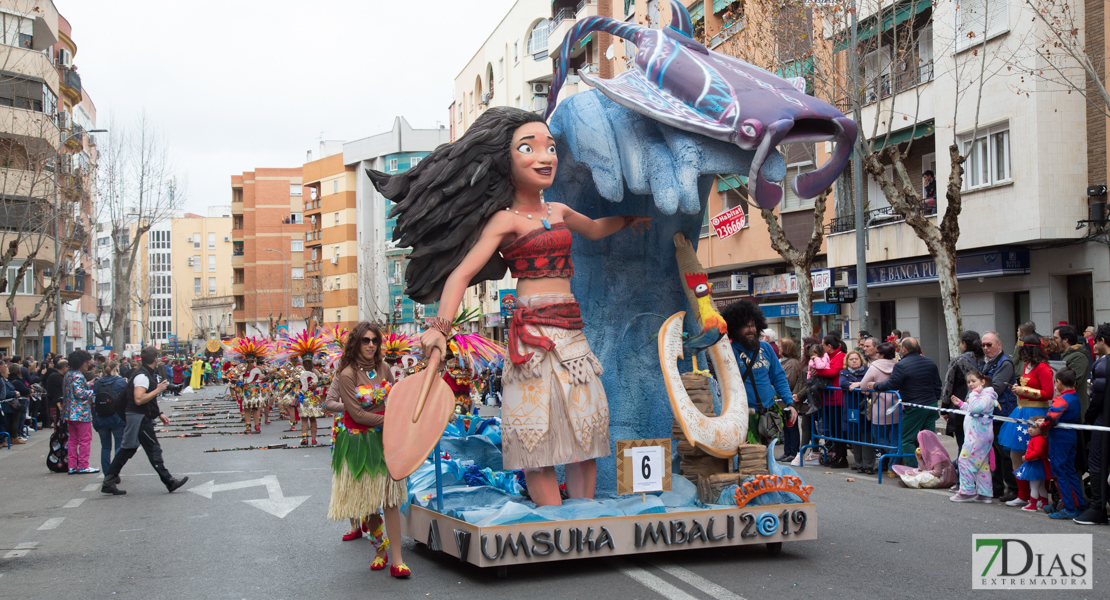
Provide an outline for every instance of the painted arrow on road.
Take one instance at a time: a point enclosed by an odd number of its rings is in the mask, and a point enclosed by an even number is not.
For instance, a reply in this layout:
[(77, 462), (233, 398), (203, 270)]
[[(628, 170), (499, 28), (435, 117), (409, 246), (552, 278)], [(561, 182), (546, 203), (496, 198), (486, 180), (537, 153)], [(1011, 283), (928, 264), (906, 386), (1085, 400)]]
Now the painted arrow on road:
[(253, 500), (242, 501), (279, 518), (283, 518), (311, 496), (284, 497), (276, 475), (269, 475), (259, 479), (248, 480), (217, 485), (214, 480), (202, 484), (187, 490), (203, 497), (212, 499), (214, 493), (242, 489), (259, 486), (265, 486), (268, 494), (268, 498)]

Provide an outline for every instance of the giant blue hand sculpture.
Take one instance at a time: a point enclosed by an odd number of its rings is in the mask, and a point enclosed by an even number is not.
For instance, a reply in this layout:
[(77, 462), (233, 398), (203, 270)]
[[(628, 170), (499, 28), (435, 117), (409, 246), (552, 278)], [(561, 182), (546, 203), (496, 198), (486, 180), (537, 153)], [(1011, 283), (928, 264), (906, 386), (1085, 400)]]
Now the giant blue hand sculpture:
[[(642, 215), (654, 217), (652, 229), (644, 235), (625, 232), (594, 242), (576, 236), (572, 254), (576, 272), (571, 289), (580, 303), (590, 345), (604, 366), (603, 383), (609, 399), (611, 440), (671, 437), (672, 417), (656, 351), (635, 352), (636, 344), (621, 340), (621, 331), (632, 315), (647, 312), (669, 315), (687, 308), (674, 254), (673, 234), (681, 231), (689, 239), (697, 241), (715, 174), (749, 173), (756, 152), (672, 127), (622, 107), (596, 91), (577, 94), (560, 104), (549, 124), (557, 143), (559, 164), (554, 185), (545, 192), (545, 200), (564, 203), (587, 216)], [(615, 464), (613, 456), (598, 461), (598, 494), (615, 492)], [(763, 160), (759, 173), (768, 181), (782, 181), (786, 167), (776, 151)]]

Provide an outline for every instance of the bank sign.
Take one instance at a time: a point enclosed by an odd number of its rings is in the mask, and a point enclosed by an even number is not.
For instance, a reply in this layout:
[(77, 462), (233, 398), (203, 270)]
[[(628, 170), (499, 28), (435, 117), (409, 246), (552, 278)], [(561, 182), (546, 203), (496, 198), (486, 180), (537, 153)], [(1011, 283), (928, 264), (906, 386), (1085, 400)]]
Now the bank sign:
[(1033, 590), (1092, 589), (1093, 577), (1092, 534), (974, 534), (972, 562), (973, 589), (1028, 589)]
[[(979, 252), (957, 256), (957, 279), (967, 279), (1029, 274), (1030, 270), (1030, 260), (1029, 251), (1025, 249), (1004, 249), (987, 252)], [(909, 284), (938, 282), (938, 271), (935, 262), (931, 259), (925, 259), (878, 266), (868, 266), (867, 271), (867, 287), (880, 287)], [(848, 287), (857, 287), (856, 271), (854, 267), (848, 270)]]

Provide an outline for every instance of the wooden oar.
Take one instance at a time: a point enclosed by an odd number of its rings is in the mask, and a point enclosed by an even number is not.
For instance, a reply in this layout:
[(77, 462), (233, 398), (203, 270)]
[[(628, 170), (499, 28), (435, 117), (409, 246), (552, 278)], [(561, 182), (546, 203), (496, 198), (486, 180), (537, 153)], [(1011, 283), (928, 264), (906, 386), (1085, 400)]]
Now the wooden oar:
[(412, 423), (417, 423), (420, 416), (423, 411), (431, 386), (435, 374), (437, 373), (441, 357), (440, 352), (438, 347), (434, 347), (430, 352), (428, 362), (425, 371), (432, 375), (425, 377), (412, 418)]

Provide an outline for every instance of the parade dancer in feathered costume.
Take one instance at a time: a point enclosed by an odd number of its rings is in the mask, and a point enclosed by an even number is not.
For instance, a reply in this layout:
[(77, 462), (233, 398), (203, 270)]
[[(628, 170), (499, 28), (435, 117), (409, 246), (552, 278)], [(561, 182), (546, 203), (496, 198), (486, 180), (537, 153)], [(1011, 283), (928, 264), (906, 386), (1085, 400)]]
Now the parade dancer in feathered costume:
[(299, 357), (303, 365), (295, 371), (293, 402), (299, 414), (301, 425), (301, 445), (309, 445), (309, 430), (311, 430), (311, 445), (317, 445), (317, 419), (326, 415), (324, 400), (330, 380), (314, 365), (314, 357), (324, 354), (328, 344), (327, 336), (321, 331), (310, 332), (305, 330), (283, 340), (283, 355)]
[[(333, 520), (360, 518), (384, 510), (386, 535), (401, 535), (399, 508), (407, 498), (407, 480), (393, 481), (385, 464), (381, 433), (386, 407), (386, 399), (394, 381), (389, 366), (382, 358), (381, 345), (383, 336), (379, 328), (367, 322), (360, 322), (346, 340), (335, 381), (344, 410), (342, 426), (337, 428), (334, 439), (332, 491), (328, 517)], [(391, 576), (407, 577), (412, 573), (403, 562), (401, 543), (389, 544), (383, 540), (371, 565), (371, 570), (384, 569), (392, 553)]]
[(241, 406), (246, 423), (246, 433), (260, 433), (261, 410), (265, 403), (264, 388), (264, 375), (261, 368), (256, 364), (266, 361), (272, 354), (272, 349), (268, 341), (260, 338), (250, 337), (233, 340), (229, 357), (243, 362), (243, 368), (241, 373), (235, 381), (242, 399)]

